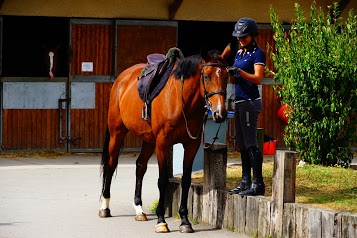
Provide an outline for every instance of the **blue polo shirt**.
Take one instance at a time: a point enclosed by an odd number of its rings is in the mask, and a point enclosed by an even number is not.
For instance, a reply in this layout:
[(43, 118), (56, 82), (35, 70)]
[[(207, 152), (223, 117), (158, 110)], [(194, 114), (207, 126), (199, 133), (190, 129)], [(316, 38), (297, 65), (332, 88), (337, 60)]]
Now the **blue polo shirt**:
[[(254, 65), (260, 64), (265, 66), (266, 58), (265, 54), (256, 44), (247, 49), (246, 53), (243, 56), (243, 50), (241, 49), (237, 52), (233, 66), (241, 69), (250, 74), (254, 74)], [(246, 100), (252, 100), (256, 99), (260, 97), (258, 89), (258, 85), (255, 84), (245, 79), (238, 74), (237, 73), (237, 78), (235, 86), (235, 101)]]

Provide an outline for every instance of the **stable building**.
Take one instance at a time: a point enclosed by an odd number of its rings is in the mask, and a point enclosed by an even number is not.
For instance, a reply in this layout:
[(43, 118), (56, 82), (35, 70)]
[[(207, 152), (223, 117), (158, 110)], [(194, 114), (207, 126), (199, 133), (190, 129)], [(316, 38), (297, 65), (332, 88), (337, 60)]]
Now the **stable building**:
[[(136, 63), (145, 63), (147, 55), (151, 53), (165, 53), (172, 47), (179, 47), (185, 56), (196, 54), (203, 50), (223, 50), (228, 43), (232, 44), (233, 49), (237, 49), (237, 41), (231, 34), (237, 20), (242, 17), (251, 17), (258, 23), (259, 29), (258, 44), (267, 54), (267, 67), (273, 67), (266, 48), (267, 44), (274, 45), (273, 34), (270, 26), (269, 11), (271, 5), (281, 19), (288, 26), (295, 12), (293, 3), (298, 2), (305, 13), (309, 12), (312, 1), (256, 1), (226, 0), (222, 1), (176, 0), (158, 0), (154, 1), (134, 0), (115, 0), (93, 1), (65, 0), (61, 1), (45, 0), (0, 0), (0, 78), (1, 82), (0, 138), (2, 151), (54, 150), (71, 152), (88, 151), (101, 151), (106, 126), (108, 103), (111, 86), (117, 76), (125, 69)], [(259, 119), (259, 127), (264, 128), (264, 133), (278, 140), (278, 146), (284, 147), (283, 138), (284, 122), (278, 118), (276, 113), (281, 106), (271, 85), (272, 81), (268, 77), (263, 80), (262, 93), (264, 107)], [(141, 140), (129, 133), (125, 143), (125, 150), (129, 151), (138, 150), (141, 146)], [(235, 149), (233, 120), (229, 120), (227, 124), (226, 141), (228, 148)], [(350, 9), (357, 9), (357, 1), (340, 0), (341, 17), (346, 17)], [(329, 0), (316, 0), (316, 5), (326, 8), (334, 2)], [(227, 98), (227, 103), (234, 92), (230, 91)], [(232, 52), (231, 61), (236, 53)]]

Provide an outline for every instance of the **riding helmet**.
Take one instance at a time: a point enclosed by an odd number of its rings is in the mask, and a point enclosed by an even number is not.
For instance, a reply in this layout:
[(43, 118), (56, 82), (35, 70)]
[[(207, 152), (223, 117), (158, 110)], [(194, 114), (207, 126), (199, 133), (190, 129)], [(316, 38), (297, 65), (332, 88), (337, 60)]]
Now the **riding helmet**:
[(255, 36), (256, 36), (258, 32), (258, 28), (256, 23), (253, 19), (249, 18), (242, 18), (238, 20), (238, 21), (235, 25), (234, 31), (233, 31), (232, 35), (235, 37), (243, 37), (250, 34), (250, 35)]

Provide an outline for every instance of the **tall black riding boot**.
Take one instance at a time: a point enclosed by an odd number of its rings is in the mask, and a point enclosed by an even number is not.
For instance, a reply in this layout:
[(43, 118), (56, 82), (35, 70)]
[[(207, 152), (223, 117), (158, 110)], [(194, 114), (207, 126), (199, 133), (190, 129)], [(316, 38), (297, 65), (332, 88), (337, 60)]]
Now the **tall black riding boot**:
[(251, 187), (251, 164), (249, 156), (247, 150), (241, 150), (241, 154), (242, 170), (242, 179), (238, 186), (232, 189), (228, 190), (227, 191), (231, 194), (239, 194), (239, 193), (248, 189)]
[(261, 153), (258, 147), (254, 146), (252, 146), (248, 148), (248, 152), (253, 170), (253, 181), (250, 188), (246, 190), (239, 193), (239, 195), (248, 196), (264, 195), (265, 193), (265, 185), (263, 181), (262, 170), (262, 166), (263, 158)]

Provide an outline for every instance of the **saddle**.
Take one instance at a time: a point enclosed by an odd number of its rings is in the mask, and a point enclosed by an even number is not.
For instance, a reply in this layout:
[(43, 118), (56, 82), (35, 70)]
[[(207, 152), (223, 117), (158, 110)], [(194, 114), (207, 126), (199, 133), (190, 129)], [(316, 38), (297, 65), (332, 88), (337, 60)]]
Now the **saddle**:
[(151, 114), (151, 103), (155, 97), (159, 94), (164, 87), (172, 71), (174, 65), (177, 59), (183, 59), (184, 57), (181, 51), (177, 48), (171, 48), (166, 55), (156, 53), (147, 55), (147, 63), (141, 74), (138, 78), (138, 84), (137, 86), (140, 98), (143, 100), (142, 119), (144, 120), (148, 120), (148, 118)]

